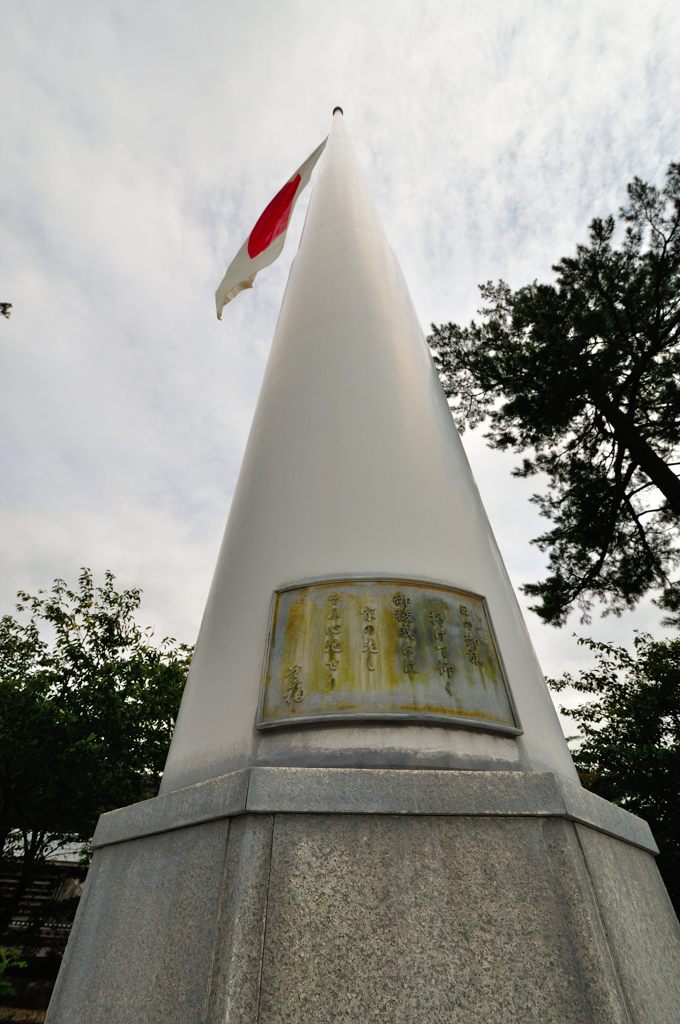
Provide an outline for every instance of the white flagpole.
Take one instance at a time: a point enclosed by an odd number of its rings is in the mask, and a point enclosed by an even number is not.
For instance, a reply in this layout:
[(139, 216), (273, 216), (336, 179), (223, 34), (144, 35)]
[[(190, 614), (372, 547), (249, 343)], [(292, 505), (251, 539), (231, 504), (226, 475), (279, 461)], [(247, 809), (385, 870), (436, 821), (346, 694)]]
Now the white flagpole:
[[(399, 764), (417, 766), (554, 770), (574, 782), (577, 778), (555, 712), (405, 284), (354, 153), (341, 109), (335, 109), (324, 161), (312, 196), (298, 254), (293, 264), (232, 505), (163, 782), (164, 792), (238, 768), (257, 764), (358, 765)], [(519, 737), (428, 724), (367, 721), (264, 731), (255, 729), (273, 591), (295, 581), (362, 574), (433, 580), (485, 597), (523, 732)]]

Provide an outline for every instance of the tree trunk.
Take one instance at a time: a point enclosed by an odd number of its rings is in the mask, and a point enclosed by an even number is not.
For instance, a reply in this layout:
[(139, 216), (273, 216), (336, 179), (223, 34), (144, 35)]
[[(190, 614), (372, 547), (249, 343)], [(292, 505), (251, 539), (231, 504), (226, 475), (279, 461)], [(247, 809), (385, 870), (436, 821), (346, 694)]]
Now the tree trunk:
[[(24, 844), (24, 849), (19, 876), (13, 889), (0, 905), (0, 939), (4, 939), (11, 923), (19, 907), (25, 893), (35, 877), (37, 865), (36, 852), (38, 848), (38, 844), (33, 841)], [(4, 864), (11, 863), (8, 857)]]
[(603, 394), (594, 395), (594, 400), (613, 428), (617, 441), (628, 450), (641, 469), (664, 496), (677, 517), (680, 518), (680, 479), (660, 456), (654, 450), (636, 428), (631, 424), (626, 416)]

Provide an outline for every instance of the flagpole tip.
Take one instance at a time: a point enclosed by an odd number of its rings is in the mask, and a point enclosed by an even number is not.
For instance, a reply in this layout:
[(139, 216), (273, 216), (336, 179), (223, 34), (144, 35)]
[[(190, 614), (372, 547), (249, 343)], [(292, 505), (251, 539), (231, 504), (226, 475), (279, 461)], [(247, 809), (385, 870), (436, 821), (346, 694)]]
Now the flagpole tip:
[(332, 113), (334, 117), (337, 113), (344, 116), (344, 112), (342, 107), (338, 106), (335, 106)]

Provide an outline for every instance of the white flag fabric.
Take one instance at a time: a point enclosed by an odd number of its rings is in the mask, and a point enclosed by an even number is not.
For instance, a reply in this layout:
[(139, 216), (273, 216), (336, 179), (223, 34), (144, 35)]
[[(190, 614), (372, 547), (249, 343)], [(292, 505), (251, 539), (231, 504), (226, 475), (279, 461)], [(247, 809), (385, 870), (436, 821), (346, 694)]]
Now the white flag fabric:
[(284, 246), (288, 223), (298, 197), (309, 181), (314, 168), (328, 140), (324, 140), (294, 173), (266, 207), (241, 248), (228, 268), (216, 292), (217, 316), (220, 320), (223, 307), (241, 291), (252, 287), (255, 276), (260, 270), (269, 265), (278, 257)]

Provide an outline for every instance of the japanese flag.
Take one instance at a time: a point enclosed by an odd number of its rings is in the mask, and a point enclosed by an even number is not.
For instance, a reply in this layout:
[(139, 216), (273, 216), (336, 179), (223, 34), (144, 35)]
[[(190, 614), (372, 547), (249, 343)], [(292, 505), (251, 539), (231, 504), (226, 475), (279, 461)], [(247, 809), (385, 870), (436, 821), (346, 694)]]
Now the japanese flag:
[(270, 202), (260, 216), (245, 242), (228, 268), (216, 292), (217, 317), (221, 320), (222, 308), (241, 291), (252, 287), (255, 276), (260, 270), (274, 262), (283, 249), (289, 220), (298, 197), (309, 181), (313, 170), (326, 144), (325, 139), (290, 178)]

